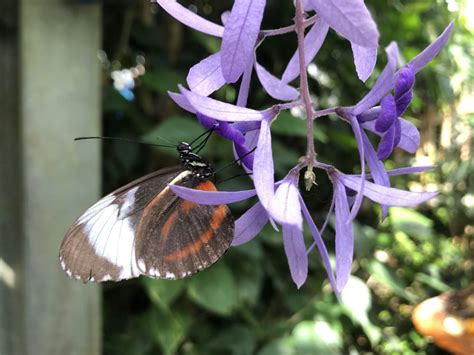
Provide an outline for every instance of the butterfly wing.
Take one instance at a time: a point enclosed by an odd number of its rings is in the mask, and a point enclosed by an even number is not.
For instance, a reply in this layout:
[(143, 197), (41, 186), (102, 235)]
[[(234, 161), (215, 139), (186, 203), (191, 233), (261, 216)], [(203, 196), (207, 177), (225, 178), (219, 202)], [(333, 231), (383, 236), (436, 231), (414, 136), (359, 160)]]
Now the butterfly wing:
[(74, 223), (66, 234), (60, 249), (60, 262), (63, 269), (69, 276), (84, 282), (93, 281), (121, 280), (139, 276), (140, 272), (136, 266), (135, 249), (136, 228), (146, 206), (182, 171), (180, 167), (176, 167), (161, 170), (145, 176), (107, 195), (83, 213)]
[[(233, 237), (234, 227), (234, 222), (229, 209), (226, 205), (210, 206), (196, 204), (179, 198), (173, 194), (171, 190), (165, 190), (148, 205), (137, 228), (137, 239), (136, 252), (138, 268), (146, 275), (153, 277), (165, 279), (179, 279), (195, 273), (215, 263), (229, 248)], [(184, 178), (174, 183), (200, 190), (213, 191), (217, 190), (210, 180), (202, 181)]]
[(62, 267), (68, 275), (84, 282), (129, 279), (143, 274), (153, 277), (173, 279), (181, 278), (194, 273), (214, 263), (229, 248), (233, 235), (234, 223), (228, 207), (224, 205), (216, 206), (202, 206), (181, 199), (174, 195), (167, 185), (173, 183), (205, 190), (215, 190), (215, 186), (209, 181), (199, 181), (194, 179), (190, 171), (184, 171), (179, 168), (161, 170), (137, 180), (111, 193), (99, 201), (80, 216), (67, 233), (60, 249), (60, 261)]

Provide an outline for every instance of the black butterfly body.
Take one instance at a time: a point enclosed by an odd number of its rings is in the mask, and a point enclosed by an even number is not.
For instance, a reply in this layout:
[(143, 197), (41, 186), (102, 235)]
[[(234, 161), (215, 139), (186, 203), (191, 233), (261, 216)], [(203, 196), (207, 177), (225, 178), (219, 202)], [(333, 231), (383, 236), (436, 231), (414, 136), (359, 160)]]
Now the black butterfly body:
[(174, 184), (201, 190), (216, 191), (215, 185), (210, 180), (216, 173), (208, 162), (192, 151), (191, 145), (181, 142), (177, 148), (180, 155), (181, 166), (163, 169), (140, 178), (104, 197), (82, 214), (67, 232), (60, 249), (60, 260), (61, 266), (68, 276), (86, 282), (116, 281), (145, 275), (151, 277), (163, 279), (179, 279), (193, 274), (213, 264), (226, 252), (232, 241), (234, 229), (234, 222), (227, 205), (210, 206), (196, 204), (177, 197), (168, 186)]

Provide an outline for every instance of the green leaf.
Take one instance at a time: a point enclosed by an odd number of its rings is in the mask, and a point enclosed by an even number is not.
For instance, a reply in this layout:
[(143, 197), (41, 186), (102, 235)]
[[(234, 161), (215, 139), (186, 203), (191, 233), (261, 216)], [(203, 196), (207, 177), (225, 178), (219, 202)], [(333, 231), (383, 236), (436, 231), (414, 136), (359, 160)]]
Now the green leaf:
[(291, 337), (274, 340), (266, 344), (256, 355), (292, 355), (296, 354), (292, 344)]
[(256, 341), (255, 334), (247, 327), (243, 325), (234, 325), (218, 333), (209, 344), (209, 349), (221, 350), (220, 353), (236, 355), (249, 355), (253, 354), (256, 346)]
[(222, 316), (229, 316), (238, 304), (238, 290), (236, 282), (232, 274), (228, 268), (223, 262), (220, 262), (194, 276), (191, 278), (187, 289), (190, 299), (200, 306), (211, 312), (215, 313)]
[(436, 277), (433, 275), (428, 275), (424, 273), (418, 273), (415, 275), (415, 279), (427, 285), (433, 289), (438, 291), (441, 292), (446, 292), (452, 290), (452, 288), (441, 280), (441, 279)]
[[(271, 128), (272, 132), (275, 133), (295, 137), (302, 137), (306, 138), (307, 134), (307, 126), (306, 121), (300, 118), (294, 116), (288, 111), (282, 111), (278, 116), (278, 118), (272, 123)], [(316, 128), (315, 128), (313, 134), (314, 138), (324, 143), (327, 142), (328, 137), (324, 132)]]
[(369, 271), (375, 279), (387, 287), (393, 292), (399, 296), (407, 300), (412, 303), (415, 303), (419, 301), (419, 296), (410, 291), (406, 290), (406, 285), (389, 270), (387, 266), (376, 260), (369, 260), (368, 267)]
[(149, 71), (144, 74), (141, 78), (144, 85), (157, 92), (166, 95), (168, 91), (176, 91), (178, 83), (184, 83), (184, 76), (180, 74), (169, 69), (159, 70)]
[(342, 354), (342, 348), (343, 344), (341, 334), (335, 330), (333, 328), (330, 323), (322, 319), (318, 319), (314, 321), (303, 321), (297, 324), (292, 333), (292, 340), (297, 354)]
[[(353, 321), (361, 326), (368, 337), (373, 346), (379, 343), (382, 335), (380, 329), (371, 323), (368, 316), (368, 313), (372, 306), (372, 299), (370, 290), (364, 281), (354, 276), (350, 276), (347, 284), (341, 294), (341, 299), (345, 312)], [(357, 298), (353, 296), (357, 294)]]
[(260, 264), (254, 260), (250, 260), (252, 261), (242, 262), (236, 266), (234, 273), (238, 287), (238, 291), (239, 297), (240, 302), (245, 305), (255, 306), (258, 302), (260, 298), (260, 294), (263, 284), (263, 271)]
[(292, 149), (288, 149), (288, 145), (280, 141), (275, 139), (272, 143), (272, 147), (275, 167), (275, 170), (280, 173), (284, 173), (284, 174), (298, 162), (299, 157), (300, 157), (296, 151)]
[[(191, 116), (171, 116), (141, 137), (144, 142), (155, 144), (165, 144), (176, 145), (180, 142), (190, 142), (205, 131), (203, 127), (198, 123), (196, 119)], [(174, 149), (166, 148), (158, 148), (156, 149), (169, 153), (175, 153)], [(203, 152), (206, 152), (206, 147), (204, 147)], [(163, 141), (160, 137), (167, 140)]]
[(161, 307), (169, 307), (174, 300), (180, 295), (186, 286), (187, 280), (162, 280), (147, 278), (141, 278), (141, 281), (145, 288), (149, 297), (153, 303)]
[(400, 230), (411, 236), (415, 237), (420, 240), (421, 239), (431, 238), (433, 234), (433, 221), (414, 210), (400, 207), (391, 207), (389, 216), (392, 225), (395, 230)]
[(172, 310), (162, 310), (155, 308), (148, 313), (148, 322), (150, 327), (149, 330), (152, 334), (155, 341), (159, 344), (165, 355), (175, 354), (177, 349), (186, 337), (189, 328), (191, 324), (191, 315), (188, 309), (181, 308)]

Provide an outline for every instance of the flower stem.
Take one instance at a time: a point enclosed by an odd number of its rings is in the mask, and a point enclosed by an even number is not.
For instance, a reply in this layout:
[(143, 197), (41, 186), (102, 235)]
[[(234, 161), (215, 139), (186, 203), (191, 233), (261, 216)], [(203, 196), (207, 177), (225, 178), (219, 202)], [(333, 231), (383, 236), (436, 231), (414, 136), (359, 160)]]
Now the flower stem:
[[(264, 30), (260, 30), (260, 34), (264, 37), (276, 36), (296, 31), (295, 30), (295, 25), (292, 25), (288, 26), (276, 29)], [(314, 15), (314, 16), (304, 20), (304, 27), (307, 27), (315, 23), (318, 19), (318, 15)]]
[(313, 107), (309, 91), (308, 80), (305, 61), (304, 33), (305, 29), (305, 15), (303, 7), (302, 0), (296, 0), (295, 3), (296, 7), (295, 22), (295, 30), (297, 34), (299, 59), (300, 73), (300, 92), (306, 112), (307, 128), (307, 147), (306, 162), (312, 165), (316, 160), (316, 154), (314, 148), (314, 142), (313, 131), (314, 127), (313, 118)]

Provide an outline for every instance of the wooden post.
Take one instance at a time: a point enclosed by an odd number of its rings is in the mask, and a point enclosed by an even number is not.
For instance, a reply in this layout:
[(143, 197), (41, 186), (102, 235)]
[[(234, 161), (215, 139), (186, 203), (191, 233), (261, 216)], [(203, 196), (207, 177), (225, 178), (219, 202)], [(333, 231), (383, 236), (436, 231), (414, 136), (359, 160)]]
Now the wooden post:
[(77, 216), (100, 196), (100, 152), (97, 144), (73, 143), (74, 136), (100, 134), (100, 69), (97, 54), (101, 42), (100, 5), (82, 5), (70, 0), (1, 0), (9, 4), (10, 10), (18, 15), (16, 24), (10, 32), (6, 44), (0, 36), (0, 67), (3, 72), (0, 87), (2, 122), (0, 129), (0, 242), (0, 354), (52, 355), (57, 354), (99, 354), (101, 350), (101, 315), (99, 289), (94, 285), (84, 285), (67, 278), (59, 267), (58, 250), (65, 231)]

